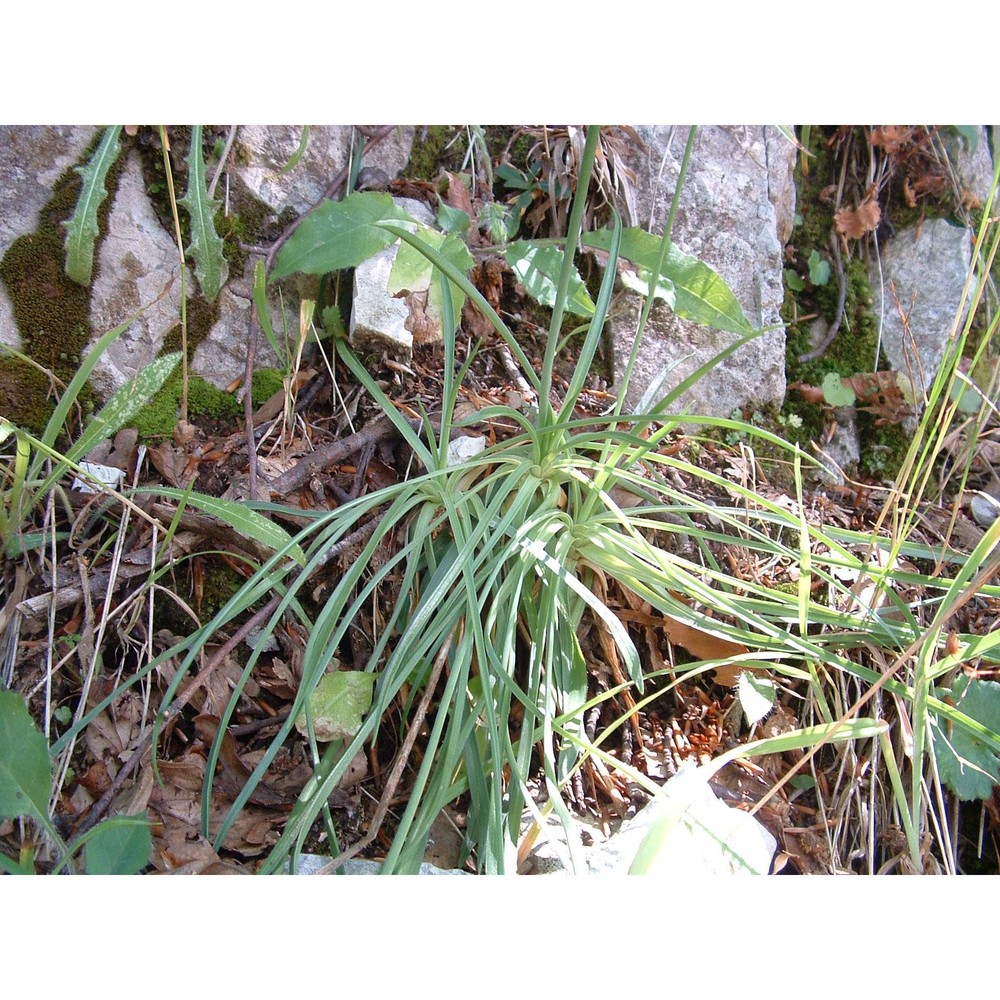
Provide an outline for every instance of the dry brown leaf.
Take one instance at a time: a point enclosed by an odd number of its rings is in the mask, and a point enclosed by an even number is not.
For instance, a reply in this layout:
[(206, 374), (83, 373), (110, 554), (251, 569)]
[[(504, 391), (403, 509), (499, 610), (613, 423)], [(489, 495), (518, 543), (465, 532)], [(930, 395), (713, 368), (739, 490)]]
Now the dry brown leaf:
[(198, 464), (196, 460), (189, 460), (187, 452), (165, 441), (156, 447), (149, 449), (149, 456), (154, 466), (169, 486), (184, 489), (192, 483), (197, 475)]
[[(174, 869), (193, 861), (220, 862), (219, 856), (208, 846), (210, 856), (201, 842), (201, 790), (205, 766), (205, 759), (199, 753), (190, 753), (176, 762), (164, 762), (159, 765), (165, 784), (155, 786), (150, 796), (149, 811), (162, 823), (162, 832), (154, 838), (154, 866), (164, 869)], [(277, 810), (247, 805), (236, 817), (222, 844), (223, 849), (250, 857), (257, 856), (276, 843), (279, 835), (277, 829), (287, 821), (287, 810)], [(210, 829), (218, 829), (230, 803), (213, 801), (209, 818)], [(263, 836), (261, 822), (269, 824), (270, 832)], [(199, 773), (196, 789), (192, 787), (195, 772)], [(179, 764), (188, 764), (183, 770), (178, 769)]]
[(888, 156), (896, 156), (905, 151), (906, 147), (913, 142), (917, 129), (911, 126), (888, 125), (875, 127), (871, 132), (870, 141), (873, 146), (881, 148)]
[(440, 324), (429, 311), (428, 304), (428, 291), (408, 292), (404, 298), (409, 314), (404, 324), (405, 329), (412, 333), (414, 345), (423, 345), (440, 338), (441, 331)]
[(458, 175), (445, 171), (448, 181), (448, 190), (445, 200), (448, 205), (465, 212), (473, 222), (478, 217), (474, 208), (469, 190), (466, 185)]
[(874, 232), (877, 228), (881, 218), (881, 212), (877, 202), (872, 198), (867, 198), (855, 209), (845, 208), (838, 211), (835, 215), (835, 225), (838, 232), (850, 239), (858, 239), (870, 232)]

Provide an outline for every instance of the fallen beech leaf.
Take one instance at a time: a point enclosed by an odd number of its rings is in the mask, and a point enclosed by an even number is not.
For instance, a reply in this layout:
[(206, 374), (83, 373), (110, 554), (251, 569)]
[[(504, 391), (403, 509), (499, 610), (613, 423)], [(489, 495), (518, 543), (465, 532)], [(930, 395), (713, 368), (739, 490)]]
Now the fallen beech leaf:
[(842, 209), (835, 214), (835, 224), (838, 232), (850, 239), (858, 239), (868, 233), (876, 230), (881, 218), (880, 208), (874, 199), (866, 199), (855, 209), (846, 208)]

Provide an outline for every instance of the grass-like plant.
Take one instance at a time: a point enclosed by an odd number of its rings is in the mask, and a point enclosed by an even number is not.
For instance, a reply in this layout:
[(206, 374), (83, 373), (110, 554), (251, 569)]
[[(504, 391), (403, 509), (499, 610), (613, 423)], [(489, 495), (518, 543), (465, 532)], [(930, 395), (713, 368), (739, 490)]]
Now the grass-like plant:
[[(876, 825), (898, 824), (905, 834), (907, 862), (917, 871), (928, 867), (922, 834), (930, 827), (946, 845), (942, 785), (937, 768), (947, 744), (982, 772), (1000, 755), (1000, 725), (963, 706), (962, 664), (996, 663), (1000, 633), (978, 636), (952, 628), (954, 616), (973, 595), (1000, 596), (994, 583), (999, 521), (968, 558), (913, 538), (914, 516), (955, 411), (949, 391), (969, 330), (959, 330), (928, 400), (905, 473), (885, 510), (892, 532), (856, 531), (813, 523), (807, 516), (802, 471), (813, 459), (767, 431), (731, 419), (703, 418), (698, 422), (785, 455), (794, 485), (792, 496), (774, 497), (693, 464), (661, 447), (680, 424), (666, 409), (709, 365), (674, 387), (645, 413), (578, 420), (573, 414), (607, 317), (622, 234), (619, 222), (601, 240), (610, 257), (569, 388), (560, 400), (553, 399), (553, 370), (573, 274), (597, 130), (589, 130), (541, 372), (534, 371), (514, 336), (453, 261), (391, 219), (377, 224), (418, 251), (478, 306), (519, 363), (536, 400), (529, 412), (497, 406), (475, 413), (475, 421), (499, 420), (520, 430), (459, 467), (448, 466), (448, 440), (462, 422), (455, 411), (471, 354), (458, 368), (452, 295), (441, 294), (446, 359), (441, 412), (413, 427), (346, 346), (338, 345), (342, 360), (395, 424), (425, 472), (320, 515), (248, 580), (211, 622), (153, 661), (127, 683), (133, 683), (169, 656), (180, 662), (161, 709), (165, 712), (205, 642), (270, 597), (264, 630), (274, 630), (286, 614), (298, 618), (306, 635), (301, 686), (288, 716), (218, 829), (208, 830), (209, 797), (225, 728), (261, 653), (258, 642), (224, 714), (208, 760), (202, 823), (219, 845), (303, 713), (311, 728), (310, 701), (362, 607), (381, 599), (387, 615), (364, 669), (376, 677), (370, 710), (357, 727), (322, 750), (308, 728), (315, 769), (261, 871), (271, 874), (294, 862), (317, 818), (324, 816), (336, 844), (326, 802), (357, 752), (400, 712), (401, 751), (389, 780), (391, 792), (422, 725), (421, 759), (406, 783), (409, 795), (382, 870), (416, 872), (435, 816), (447, 805), (466, 795), (466, 845), (483, 873), (512, 871), (523, 810), (555, 809), (567, 827), (573, 822), (561, 791), (587, 756), (596, 756), (657, 796), (657, 786), (616, 759), (603, 748), (623, 717), (590, 740), (582, 721), (591, 706), (586, 658), (577, 634), (585, 615), (605, 631), (642, 710), (685, 677), (725, 665), (766, 674), (763, 698), (781, 688), (799, 701), (799, 729), (738, 746), (702, 770), (706, 778), (737, 756), (804, 750), (798, 767), (814, 770), (825, 748), (835, 748), (845, 776), (872, 768), (865, 792), (846, 778), (836, 801), (818, 803), (834, 865), (860, 847), (874, 871)], [(636, 595), (665, 620), (713, 640), (719, 656), (660, 671), (646, 671), (627, 628), (608, 605), (614, 586)], [(757, 578), (737, 579), (715, 560), (719, 542), (795, 571), (792, 591)], [(314, 573), (340, 554), (357, 550), (315, 618), (298, 598)], [(677, 194), (656, 260), (646, 261), (650, 287), (636, 337), (636, 351), (668, 256)], [(984, 267), (971, 292), (978, 303), (996, 251), (997, 229), (988, 205), (977, 244)], [(695, 554), (683, 558), (657, 540), (671, 533), (687, 535)], [(712, 504), (676, 484), (680, 478), (732, 501)], [(543, 807), (533, 799), (528, 779), (540, 769), (548, 797)], [(744, 346), (748, 336), (739, 338), (717, 361)], [(970, 744), (980, 756), (978, 765), (967, 759)], [(642, 866), (658, 846), (644, 845)]]
[[(581, 222), (596, 133), (589, 132), (542, 369), (534, 372), (513, 335), (455, 264), (391, 220), (383, 227), (421, 252), (476, 303), (518, 360), (538, 402), (530, 413), (494, 406), (475, 416), (514, 423), (521, 431), (458, 467), (447, 466), (447, 451), (461, 379), (471, 358), (456, 372), (446, 364), (441, 415), (415, 431), (349, 350), (341, 348), (343, 361), (394, 422), (426, 470), (423, 474), (354, 501), (318, 519), (297, 537), (308, 563), (298, 572), (278, 553), (206, 627), (205, 634), (225, 626), (277, 587), (282, 596), (265, 627), (273, 629), (287, 612), (301, 616), (307, 633), (302, 683), (291, 712), (214, 837), (219, 844), (301, 714), (361, 608), (378, 596), (395, 595), (367, 666), (378, 677), (371, 709), (353, 738), (313, 750), (316, 769), (261, 871), (276, 872), (295, 856), (355, 753), (383, 727), (397, 704), (427, 723), (429, 731), (383, 871), (413, 872), (421, 862), (432, 822), (444, 806), (468, 794), (467, 844), (483, 873), (510, 871), (523, 809), (539, 810), (527, 787), (537, 746), (549, 802), (568, 826), (572, 821), (560, 791), (588, 753), (624, 768), (600, 748), (608, 732), (589, 742), (582, 723), (588, 700), (588, 668), (577, 634), (583, 615), (594, 616), (611, 637), (629, 681), (641, 694), (648, 679), (626, 628), (602, 598), (613, 580), (671, 618), (742, 651), (727, 658), (805, 685), (815, 723), (775, 741), (763, 740), (738, 750), (741, 755), (873, 738), (888, 727), (829, 697), (830, 677), (852, 676), (911, 699), (914, 691), (902, 680), (883, 677), (851, 656), (860, 642), (903, 651), (921, 626), (881, 575), (896, 616), (854, 601), (838, 572), (872, 573), (868, 535), (820, 531), (807, 523), (800, 505), (782, 505), (658, 451), (678, 422), (664, 410), (704, 369), (677, 386), (646, 415), (574, 419), (574, 408), (598, 344), (609, 305), (621, 235), (619, 223), (608, 236), (609, 261), (570, 387), (558, 404), (551, 397), (553, 369)], [(716, 564), (709, 543), (735, 537), (748, 549), (802, 565), (797, 594), (733, 578)], [(295, 597), (311, 576), (371, 518), (375, 527), (313, 621)], [(708, 507), (677, 491), (666, 473), (671, 469), (730, 491), (732, 508)], [(684, 530), (697, 541), (701, 563), (684, 559), (652, 541), (654, 531)], [(811, 460), (771, 434), (717, 418), (705, 424), (748, 432), (787, 452), (797, 472)], [(844, 609), (811, 597), (815, 579), (823, 580)], [(698, 528), (692, 516), (708, 511), (726, 527), (714, 533)], [(656, 265), (650, 269), (650, 292), (670, 251), (669, 224)], [(456, 358), (453, 316), (445, 316), (445, 357)], [(219, 750), (218, 740), (210, 755), (203, 814), (207, 826), (208, 791)], [(203, 636), (197, 635), (173, 683), (175, 691)], [(402, 532), (387, 561), (374, 557)], [(239, 698), (239, 687), (222, 719), (222, 732)], [(621, 507), (612, 496), (620, 489), (635, 503)], [(632, 772), (630, 777), (656, 795), (656, 785)], [(248, 678), (259, 655), (254, 652), (243, 673)], [(722, 354), (727, 356), (750, 339), (744, 336)], [(660, 695), (675, 681), (660, 676)], [(719, 663), (694, 663), (686, 669), (697, 671)], [(681, 527), (661, 515), (680, 516)]]

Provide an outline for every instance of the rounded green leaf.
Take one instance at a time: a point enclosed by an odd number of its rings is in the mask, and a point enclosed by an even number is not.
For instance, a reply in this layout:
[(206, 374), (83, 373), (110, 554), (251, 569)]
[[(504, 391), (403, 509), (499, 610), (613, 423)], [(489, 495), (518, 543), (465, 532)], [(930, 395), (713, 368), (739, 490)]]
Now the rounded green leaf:
[(834, 407), (841, 407), (852, 406), (856, 400), (856, 395), (853, 389), (843, 381), (840, 375), (835, 372), (830, 372), (823, 378), (822, 389), (826, 403)]
[(152, 847), (148, 821), (144, 817), (132, 816), (118, 816), (103, 821), (92, 832), (85, 848), (85, 868), (89, 875), (129, 875), (139, 873), (148, 863)]
[(24, 700), (16, 692), (0, 689), (0, 819), (10, 819), (30, 815), (43, 820), (47, 818), (48, 801), (51, 790), (51, 762), (45, 738), (34, 726)]

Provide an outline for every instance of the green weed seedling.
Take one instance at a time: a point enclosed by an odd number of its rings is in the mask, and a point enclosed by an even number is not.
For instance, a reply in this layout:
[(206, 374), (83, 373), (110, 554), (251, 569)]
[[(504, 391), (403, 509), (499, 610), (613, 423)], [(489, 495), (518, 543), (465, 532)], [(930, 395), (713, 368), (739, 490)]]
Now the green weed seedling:
[[(148, 863), (152, 847), (149, 824), (145, 817), (124, 815), (107, 818), (68, 845), (62, 840), (49, 815), (49, 802), (52, 792), (52, 764), (45, 738), (34, 726), (22, 697), (12, 691), (0, 690), (0, 820), (30, 818), (40, 827), (55, 853), (56, 859), (51, 869), (54, 873), (78, 871), (76, 859), (82, 852), (84, 873), (95, 875), (128, 875), (140, 872)], [(35, 874), (35, 847), (23, 845), (20, 857), (16, 859), (0, 854), (0, 869), (9, 874)]]

